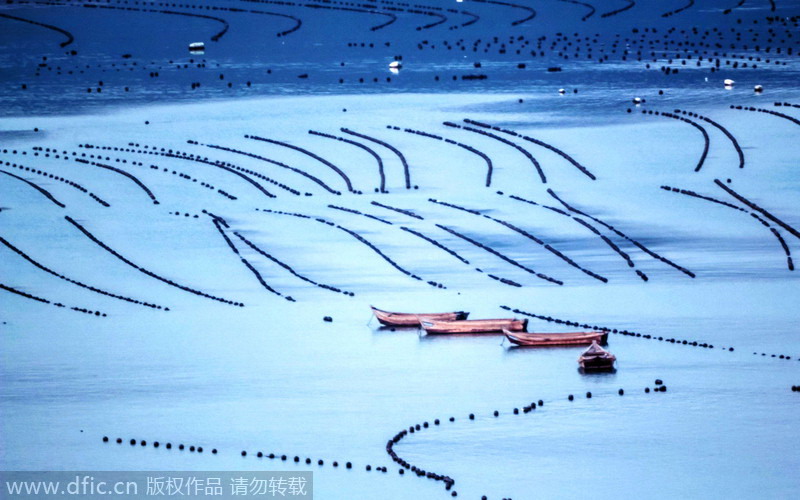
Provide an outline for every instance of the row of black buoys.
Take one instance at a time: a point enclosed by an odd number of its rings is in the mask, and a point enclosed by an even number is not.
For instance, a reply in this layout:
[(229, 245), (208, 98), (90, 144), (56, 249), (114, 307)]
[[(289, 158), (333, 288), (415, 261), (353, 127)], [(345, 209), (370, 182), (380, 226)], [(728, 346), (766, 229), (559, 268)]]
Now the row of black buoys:
[[(509, 195), (509, 198), (546, 209), (570, 218), (581, 225), (585, 227), (597, 236), (624, 260), (630, 268), (634, 268), (635, 264), (628, 254), (609, 238), (589, 223), (582, 219), (555, 207), (545, 205), (514, 195)], [(607, 279), (583, 268), (576, 266), (584, 272), (601, 281), (606, 282)], [(562, 201), (548, 188), (548, 192), (553, 196), (572, 212), (579, 213), (570, 208)], [(647, 276), (637, 269), (637, 273), (644, 281), (648, 280)], [(603, 222), (588, 216), (599, 223)], [(542, 242), (544, 246), (552, 248)], [(500, 191), (496, 194), (503, 195)], [(512, 228), (509, 224), (507, 227)], [(603, 224), (610, 228), (607, 224)], [(580, 215), (587, 215), (582, 213)]]
[(790, 249), (783, 237), (775, 228), (755, 211), (749, 211), (743, 208), (722, 200), (717, 199), (707, 195), (703, 195), (690, 190), (683, 189), (667, 186), (661, 186), (661, 189), (693, 197), (718, 204), (728, 207), (747, 214), (754, 218), (764, 226), (768, 228), (780, 243), (787, 259), (787, 265), (789, 270), (794, 270), (794, 264), (792, 258)]
[[(338, 193), (322, 181), (316, 177), (303, 170), (269, 158), (249, 152), (224, 146), (207, 144), (201, 144), (196, 141), (188, 140), (188, 144), (202, 145), (214, 149), (226, 151), (245, 156), (290, 170), (299, 174), (313, 181), (331, 193), (335, 194)], [(278, 186), (294, 194), (299, 195), (299, 191), (282, 183), (277, 183)], [(305, 196), (310, 196), (313, 194), (306, 191)]]
[[(20, 170), (36, 174), (65, 184), (81, 192), (90, 196), (94, 200), (107, 208), (111, 205), (97, 196), (90, 192), (83, 186), (75, 182), (65, 178), (42, 170), (24, 166), (20, 164), (12, 163), (7, 161), (4, 165), (14, 168), (20, 169)], [(5, 153), (7, 150), (3, 150)]]
[(468, 265), (469, 261), (463, 257), (453, 250), (445, 246), (439, 242), (421, 233), (407, 227), (403, 226), (400, 229), (414, 235), (426, 241), (443, 250), (456, 258), (462, 262)]
[(685, 115), (705, 121), (718, 129), (731, 141), (736, 151), (739, 158), (739, 168), (743, 168), (745, 164), (745, 160), (743, 151), (736, 138), (723, 126), (717, 122), (707, 117), (694, 112), (679, 109), (675, 109), (674, 112), (680, 114)]
[(730, 195), (753, 210), (760, 213), (773, 222), (777, 224), (797, 238), (800, 238), (800, 231), (789, 225), (782, 220), (778, 218), (768, 211), (735, 191), (724, 183), (718, 179), (714, 179), (716, 184)]
[[(547, 149), (557, 154), (565, 159), (585, 175), (591, 179), (596, 181), (596, 177), (588, 169), (562, 150), (545, 142), (523, 134), (520, 134), (512, 130), (490, 125), (485, 123), (469, 119), (464, 119), (464, 122), (472, 125), (502, 132), (512, 136), (520, 138), (526, 141), (531, 142)], [(574, 90), (577, 94), (577, 89)]]
[(420, 216), (412, 211), (407, 209), (403, 209), (391, 206), (375, 201), (371, 201), (371, 205), (377, 206), (389, 210), (420, 220), (424, 220), (423, 216)]
[(750, 106), (734, 105), (730, 105), (730, 109), (742, 110), (749, 111), (758, 112), (772, 115), (777, 116), (790, 121), (800, 126), (800, 120), (796, 118), (786, 114), (762, 108), (758, 108)]
[(791, 391), (794, 392), (800, 392), (800, 386), (796, 385), (792, 385), (791, 387)]
[[(215, 190), (220, 194), (229, 199), (237, 199), (236, 197), (220, 189), (215, 188), (214, 186), (182, 172), (151, 164), (149, 167), (151, 170), (155, 170), (174, 175), (191, 182), (196, 183), (203, 187), (211, 190)], [(139, 154), (158, 154), (154, 152), (137, 150), (136, 149), (105, 146), (97, 146), (89, 144), (80, 144), (79, 148), (105, 150), (119, 152), (123, 152)], [(105, 161), (110, 161), (110, 157), (105, 157)], [(95, 156), (90, 154), (88, 158), (94, 158)], [(139, 166), (144, 166), (142, 162), (138, 162)], [(97, 156), (98, 159), (104, 159), (100, 156)], [(133, 143), (129, 143), (129, 146), (133, 146)], [(120, 162), (119, 157), (115, 161)], [(125, 159), (120, 160), (125, 163)], [(136, 165), (135, 160), (132, 164)], [(82, 156), (86, 156), (85, 152)]]
[(298, 278), (311, 284), (318, 287), (346, 295), (351, 297), (355, 295), (353, 292), (346, 291), (331, 285), (319, 283), (297, 272), (290, 266), (263, 250), (238, 232), (234, 231), (235, 235), (252, 249), (285, 269)]
[(437, 227), (478, 247), (523, 270), (543, 280), (559, 285), (563, 285), (563, 282), (559, 280), (529, 268), (492, 248), (448, 227), (444, 226), (440, 224), (436, 224)]
[(66, 206), (52, 195), (49, 191), (43, 188), (34, 182), (4, 170), (0, 170), (0, 172), (18, 180), (32, 187), (49, 200), (53, 203), (61, 208), (65, 208)]
[(447, 121), (442, 124), (449, 127), (460, 129), (479, 134), (485, 136), (512, 147), (524, 155), (533, 165), (537, 172), (542, 183), (547, 183), (546, 177), (538, 161), (528, 150), (517, 144), (497, 135), (484, 130), (460, 125), (452, 122)]
[[(147, 446), (147, 440), (142, 440), (130, 439), (128, 443), (132, 446), (138, 444), (143, 447)], [(202, 446), (198, 446), (190, 445), (187, 449), (191, 452), (203, 453), (204, 450)], [(162, 444), (158, 441), (154, 441), (151, 445), (155, 448), (159, 448)], [(166, 442), (164, 447), (171, 450), (173, 446), (171, 442)], [(102, 439), (103, 443), (107, 443), (111, 440), (105, 435)], [(177, 448), (182, 451), (187, 447), (183, 444), (179, 444)], [(123, 439), (118, 437), (115, 441), (118, 445), (123, 443)], [(217, 454), (218, 450), (214, 447), (211, 451), (212, 454)]]
[(169, 279), (160, 276), (150, 271), (135, 264), (111, 248), (96, 237), (82, 225), (69, 216), (65, 216), (65, 220), (69, 222), (74, 226), (93, 242), (123, 262), (144, 274), (163, 282), (174, 287), (193, 294), (207, 298), (227, 304), (240, 307), (244, 307), (244, 303), (229, 300), (211, 295), (204, 292), (181, 285)]
[(11, 250), (19, 255), (36, 267), (46, 272), (63, 280), (94, 292), (117, 299), (155, 309), (169, 311), (169, 307), (164, 307), (159, 305), (115, 294), (83, 283), (65, 276), (47, 267), (35, 260), (24, 252), (16, 247), (0, 235), (0, 242)]
[(401, 129), (400, 127), (388, 125), (387, 129), (400, 131), (434, 139), (454, 145), (466, 150), (482, 158), (486, 162), (487, 166), (486, 187), (490, 187), (493, 171), (493, 164), (491, 158), (484, 153), (469, 145), (458, 142), (457, 141), (433, 134), (422, 131), (407, 128)]
[(371, 214), (364, 213), (360, 211), (353, 209), (348, 208), (334, 205), (329, 203), (328, 208), (329, 208), (363, 216), (377, 221), (389, 225), (393, 225), (393, 223), (387, 220)]
[[(404, 176), (406, 189), (411, 189), (411, 183), (409, 167), (405, 157), (397, 148), (379, 139), (344, 128), (339, 128), (342, 132), (370, 141), (383, 146), (391, 151), (399, 158), (404, 169)], [(399, 59), (402, 59), (401, 55)]]
[[(614, 226), (600, 219), (578, 209), (568, 204), (555, 193), (552, 189), (548, 188), (547, 192), (568, 210), (573, 213), (584, 216), (597, 223), (607, 228), (619, 236), (633, 244), (638, 248), (654, 258), (672, 267), (693, 278), (696, 275), (691, 271), (654, 252), (638, 241), (628, 236)], [(537, 204), (534, 202), (517, 197), (511, 194), (510, 198), (519, 200), (530, 203)]]
[(672, 113), (649, 110), (642, 110), (643, 114), (667, 117), (681, 121), (694, 127), (701, 132), (704, 139), (704, 148), (702, 153), (694, 170), (697, 173), (702, 167), (708, 154), (710, 142), (709, 136), (705, 128), (696, 122), (687, 118)]
[(122, 169), (108, 165), (75, 157), (75, 161), (84, 164), (90, 164), (94, 166), (115, 172), (130, 179), (145, 192), (156, 205), (159, 203), (152, 191), (142, 182), (132, 174)]
[[(10, 292), (23, 297), (43, 303), (53, 305), (60, 308), (67, 308), (68, 306), (58, 302), (54, 302), (44, 298), (36, 296), (1, 283), (0, 284), (0, 289)], [(97, 317), (107, 317), (107, 314), (102, 312), (79, 307), (69, 307), (71, 310), (91, 315)]]

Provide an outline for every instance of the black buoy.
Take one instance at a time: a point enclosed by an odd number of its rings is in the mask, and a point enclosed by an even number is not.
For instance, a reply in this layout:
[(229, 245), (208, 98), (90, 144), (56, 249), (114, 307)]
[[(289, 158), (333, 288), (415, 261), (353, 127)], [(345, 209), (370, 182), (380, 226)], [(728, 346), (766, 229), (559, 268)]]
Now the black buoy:
[(621, 395), (619, 396), (624, 395), (624, 391), (621, 387), (618, 391), (618, 394)]
[(586, 398), (589, 399), (592, 397), (592, 393), (591, 392), (587, 392), (586, 394)]
[(648, 387), (647, 386), (644, 390), (645, 393), (649, 393), (650, 392), (650, 388)]
[(241, 450), (241, 456), (244, 457), (247, 455), (247, 452), (243, 450), (242, 452)]
[(568, 397), (569, 402), (570, 401), (573, 401), (574, 399), (574, 397), (571, 393)]
[(472, 420), (474, 420), (475, 416), (474, 418), (474, 414), (470, 413), (469, 415), (469, 419)]
[(102, 439), (103, 442), (108, 442), (109, 440), (110, 439), (106, 436), (105, 435)]

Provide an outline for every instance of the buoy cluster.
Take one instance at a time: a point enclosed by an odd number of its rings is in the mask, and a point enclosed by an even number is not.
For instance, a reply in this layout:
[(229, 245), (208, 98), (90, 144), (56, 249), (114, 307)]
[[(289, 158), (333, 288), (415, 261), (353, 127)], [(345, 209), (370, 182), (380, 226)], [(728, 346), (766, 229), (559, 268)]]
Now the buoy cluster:
[(729, 130), (717, 122), (707, 117), (694, 112), (679, 109), (675, 109), (674, 112), (680, 114), (688, 116), (702, 120), (710, 124), (718, 129), (730, 140), (734, 147), (739, 158), (739, 168), (743, 168), (745, 164), (745, 159), (743, 151), (738, 142), (738, 141)]
[(432, 238), (410, 228), (403, 226), (400, 229), (408, 233), (416, 236), (426, 241), (443, 250), (449, 254), (456, 258), (465, 264), (469, 265), (469, 261), (458, 254), (458, 253), (442, 244), (438, 241)]
[(79, 163), (92, 165), (101, 168), (115, 172), (130, 179), (140, 188), (144, 191), (153, 202), (154, 204), (158, 205), (159, 203), (152, 191), (142, 182), (137, 177), (122, 169), (108, 165), (93, 161), (82, 159), (84, 158), (75, 158), (74, 161)]
[(37, 296), (28, 293), (14, 288), (0, 282), (0, 288), (11, 293), (46, 304), (50, 304), (60, 308), (68, 308), (71, 310), (91, 315), (97, 317), (107, 317), (107, 314), (102, 312), (80, 307), (70, 307), (58, 302), (54, 302), (50, 300)]
[[(170, 442), (162, 443), (158, 441), (153, 441), (150, 443), (153, 448), (158, 448), (162, 447), (168, 450), (172, 450), (174, 448), (180, 451), (188, 450), (190, 452), (204, 453), (204, 449), (202, 446), (190, 445), (186, 445), (180, 442), (178, 445), (174, 445)], [(148, 444), (148, 441), (143, 439), (140, 440), (132, 438), (128, 440), (118, 437), (113, 441), (117, 444), (122, 444), (126, 441), (130, 446), (134, 446), (138, 445), (145, 448)], [(111, 442), (111, 439), (107, 436), (103, 436), (102, 442), (107, 443)], [(217, 448), (211, 448), (211, 454), (217, 454), (218, 452)]]
[(204, 292), (181, 285), (169, 279), (160, 276), (130, 261), (97, 238), (82, 225), (68, 215), (64, 218), (79, 230), (88, 238), (96, 244), (118, 259), (142, 273), (181, 290), (203, 297), (227, 304), (240, 307), (244, 307), (244, 303), (229, 300), (211, 295)]
[(399, 159), (403, 165), (405, 184), (406, 189), (411, 189), (411, 183), (409, 166), (405, 157), (397, 148), (386, 142), (371, 136), (353, 131), (349, 129), (342, 127), (340, 131), (380, 145), (392, 151)]
[(375, 192), (384, 194), (389, 192), (386, 189), (386, 180), (382, 158), (371, 148), (361, 143), (342, 137), (311, 130), (307, 131), (311, 135), (327, 138), (355, 146), (365, 151), (373, 157), (377, 161), (380, 180), (380, 184), (378, 188), (375, 188)]

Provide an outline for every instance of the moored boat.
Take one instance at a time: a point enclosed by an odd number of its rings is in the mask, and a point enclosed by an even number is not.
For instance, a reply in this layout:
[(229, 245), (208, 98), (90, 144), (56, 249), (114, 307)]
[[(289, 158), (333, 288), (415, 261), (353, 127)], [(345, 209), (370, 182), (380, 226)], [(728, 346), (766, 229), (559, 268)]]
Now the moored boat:
[(591, 346), (585, 351), (581, 355), (578, 359), (578, 362), (583, 369), (587, 371), (594, 371), (613, 370), (616, 357), (611, 353), (605, 350), (596, 343), (598, 342), (592, 342)]
[(527, 326), (527, 319), (520, 320), (511, 318), (513, 319), (495, 319), (461, 320), (447, 321), (425, 320), (421, 321), (421, 324), (428, 334), (447, 334), (470, 333), (501, 333), (505, 330), (512, 331), (524, 331)]
[(516, 332), (506, 330), (502, 331), (511, 343), (521, 346), (559, 346), (582, 345), (589, 345), (595, 342), (603, 345), (607, 343), (607, 333), (599, 332), (583, 332), (549, 333)]
[(419, 327), (422, 320), (445, 321), (465, 320), (469, 313), (462, 311), (439, 313), (404, 313), (384, 311), (371, 306), (371, 308), (375, 316), (381, 324), (389, 326), (410, 326)]

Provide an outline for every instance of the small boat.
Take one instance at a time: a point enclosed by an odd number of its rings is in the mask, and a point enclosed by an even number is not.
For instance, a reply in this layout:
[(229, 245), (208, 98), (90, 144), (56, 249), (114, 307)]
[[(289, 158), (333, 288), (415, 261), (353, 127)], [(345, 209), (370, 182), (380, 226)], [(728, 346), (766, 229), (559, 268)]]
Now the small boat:
[(512, 331), (523, 331), (526, 329), (528, 320), (508, 319), (491, 319), (469, 320), (439, 321), (426, 319), (421, 321), (421, 324), (428, 334), (489, 333), (501, 333), (505, 330)]
[(398, 61), (396, 60), (391, 62), (390, 61), (389, 68), (392, 69), (398, 69), (398, 70), (402, 68), (402, 64)]
[(595, 342), (602, 345), (607, 343), (608, 334), (603, 332), (578, 332), (556, 333), (540, 333), (514, 332), (505, 330), (503, 332), (511, 343), (521, 346), (560, 346), (583, 345), (589, 345)]
[(578, 362), (583, 369), (587, 371), (594, 371), (613, 370), (614, 364), (616, 360), (615, 356), (598, 345), (597, 342), (592, 342), (591, 346), (585, 351), (581, 355), (578, 359)]
[(733, 87), (735, 81), (731, 79), (724, 79), (723, 81), (724, 87)]
[(202, 42), (194, 42), (189, 44), (189, 51), (192, 52), (203, 52), (205, 49), (205, 44)]
[(384, 311), (371, 306), (371, 308), (375, 316), (381, 324), (389, 326), (408, 326), (419, 327), (422, 320), (446, 321), (465, 320), (469, 313), (462, 311), (439, 313), (424, 313), (420, 314), (414, 313), (403, 313)]

